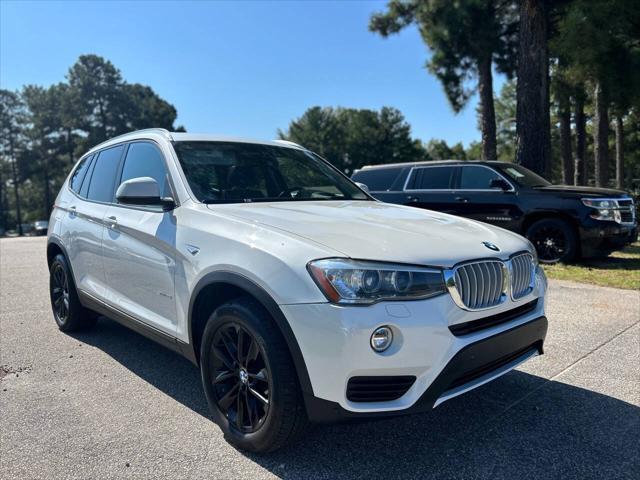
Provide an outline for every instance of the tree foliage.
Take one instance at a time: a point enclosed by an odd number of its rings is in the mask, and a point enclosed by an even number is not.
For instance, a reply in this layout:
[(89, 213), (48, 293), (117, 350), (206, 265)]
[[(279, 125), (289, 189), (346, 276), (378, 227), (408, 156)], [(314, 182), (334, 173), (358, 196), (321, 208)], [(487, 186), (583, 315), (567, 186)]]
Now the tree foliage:
[(117, 135), (142, 128), (158, 127), (172, 129), (177, 115), (176, 109), (145, 85), (127, 83), (117, 68), (110, 61), (95, 55), (83, 55), (69, 70), (65, 81), (48, 87), (27, 84), (19, 93), (0, 89), (0, 231), (22, 223), (48, 218), (55, 195), (74, 161), (90, 147)]
[(310, 108), (299, 118), (291, 122), (287, 130), (277, 132), (281, 138), (299, 143), (321, 155), (342, 171), (348, 174), (354, 170), (368, 164), (378, 164), (420, 160), (425, 158), (425, 152), (419, 141), (412, 138), (410, 127), (399, 110), (385, 106), (379, 111), (364, 109), (336, 108), (314, 106)]
[(439, 0), (390, 0), (386, 12), (373, 15), (370, 22), (369, 29), (386, 37), (412, 24), (417, 25), (423, 40), (432, 53), (426, 66), (441, 82), (448, 100), (455, 112), (459, 112), (467, 103), (476, 89), (471, 86), (470, 81), (477, 78), (477, 89), (480, 95), (480, 112), (484, 159), (496, 159), (496, 141), (493, 96), (492, 68), (509, 76), (513, 74), (515, 68), (517, 37), (517, 2), (498, 0), (465, 0), (461, 1)]

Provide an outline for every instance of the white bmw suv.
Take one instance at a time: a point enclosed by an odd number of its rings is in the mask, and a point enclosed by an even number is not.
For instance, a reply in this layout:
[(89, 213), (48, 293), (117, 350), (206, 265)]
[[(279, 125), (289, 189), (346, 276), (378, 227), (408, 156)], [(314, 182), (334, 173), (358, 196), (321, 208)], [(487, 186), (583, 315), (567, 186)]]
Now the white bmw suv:
[(177, 351), (200, 367), (203, 386), (213, 417), (229, 441), (243, 449), (271, 452), (293, 439), (307, 423), (425, 411), (504, 374), (542, 350), (548, 324), (543, 311), (546, 280), (531, 244), (519, 235), (489, 225), (436, 212), (380, 203), (317, 155), (296, 144), (283, 141), (261, 142), (152, 129), (123, 135), (96, 146), (80, 159), (59, 192), (50, 221), (47, 250), (53, 317), (63, 332), (89, 327), (103, 314)]

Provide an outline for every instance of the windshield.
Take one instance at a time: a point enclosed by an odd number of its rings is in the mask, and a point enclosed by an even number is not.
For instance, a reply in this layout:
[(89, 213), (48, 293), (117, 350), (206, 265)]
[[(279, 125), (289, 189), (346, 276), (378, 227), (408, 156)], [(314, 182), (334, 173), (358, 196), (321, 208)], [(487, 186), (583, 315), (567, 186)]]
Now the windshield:
[(510, 178), (521, 186), (531, 188), (548, 186), (552, 185), (547, 180), (526, 168), (516, 164), (510, 165), (500, 165), (500, 170)]
[(317, 156), (307, 151), (291, 148), (247, 143), (191, 141), (193, 142), (174, 142), (174, 147), (191, 189), (198, 200), (204, 203), (229, 203), (317, 200), (369, 200), (371, 199), (349, 180)]

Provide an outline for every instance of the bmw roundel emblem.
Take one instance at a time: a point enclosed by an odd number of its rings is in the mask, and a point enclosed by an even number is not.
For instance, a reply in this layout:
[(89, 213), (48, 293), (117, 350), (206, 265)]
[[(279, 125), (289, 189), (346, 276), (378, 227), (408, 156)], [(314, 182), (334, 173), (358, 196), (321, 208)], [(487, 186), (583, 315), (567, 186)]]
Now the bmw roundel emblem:
[(500, 251), (500, 248), (494, 244), (490, 242), (483, 241), (482, 243), (485, 247), (489, 249), (497, 252)]

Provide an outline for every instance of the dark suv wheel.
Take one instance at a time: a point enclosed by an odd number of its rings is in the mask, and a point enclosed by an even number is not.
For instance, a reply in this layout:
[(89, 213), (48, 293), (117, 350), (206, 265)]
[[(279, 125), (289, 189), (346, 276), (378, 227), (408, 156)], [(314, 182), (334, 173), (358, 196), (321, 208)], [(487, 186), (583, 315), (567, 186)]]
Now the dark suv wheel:
[(80, 303), (72, 276), (66, 259), (63, 254), (58, 254), (51, 263), (50, 268), (50, 293), (51, 303), (55, 321), (61, 331), (69, 332), (89, 328), (95, 325), (97, 318), (97, 314), (83, 307)]
[(296, 372), (284, 339), (262, 307), (250, 297), (242, 297), (218, 307), (210, 317), (204, 331), (201, 346), (201, 370), (203, 385), (212, 416), (223, 431), (226, 440), (242, 449), (258, 452), (266, 452), (275, 450), (290, 442), (303, 430), (307, 420)]
[(536, 249), (541, 263), (551, 264), (559, 262), (567, 263), (571, 261), (576, 257), (577, 249), (577, 239), (574, 229), (566, 221), (550, 218), (552, 219), (542, 219), (535, 222), (527, 229), (526, 236), (532, 243)]

